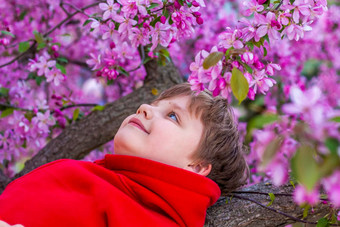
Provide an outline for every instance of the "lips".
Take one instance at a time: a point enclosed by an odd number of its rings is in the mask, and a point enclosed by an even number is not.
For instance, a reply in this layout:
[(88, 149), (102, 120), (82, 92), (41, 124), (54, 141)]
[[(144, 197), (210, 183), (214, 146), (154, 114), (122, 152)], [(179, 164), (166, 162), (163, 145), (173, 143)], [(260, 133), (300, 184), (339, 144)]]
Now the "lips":
[(148, 134), (150, 133), (145, 129), (145, 128), (141, 121), (138, 119), (134, 117), (135, 118), (131, 118), (128, 123), (128, 124), (132, 125), (137, 128), (143, 131)]

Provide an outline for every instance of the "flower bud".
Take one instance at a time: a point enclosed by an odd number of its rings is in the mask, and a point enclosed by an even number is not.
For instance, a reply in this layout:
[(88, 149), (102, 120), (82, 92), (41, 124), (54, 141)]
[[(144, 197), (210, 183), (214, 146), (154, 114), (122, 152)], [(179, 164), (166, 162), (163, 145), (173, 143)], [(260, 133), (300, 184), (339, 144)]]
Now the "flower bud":
[(116, 47), (115, 43), (114, 42), (110, 42), (110, 49), (112, 49)]
[(177, 2), (179, 1), (175, 1), (174, 3), (174, 7), (177, 9), (180, 9), (181, 5)]
[(194, 1), (192, 1), (192, 5), (195, 7), (199, 7), (200, 6), (198, 2)]
[(203, 25), (203, 21), (202, 17), (196, 17), (196, 20), (197, 24), (201, 25), (202, 23)]
[(201, 13), (199, 12), (193, 12), (193, 14), (196, 18), (197, 17), (201, 16)]
[(163, 14), (160, 18), (160, 22), (163, 24), (165, 24), (166, 20), (166, 18)]
[(59, 50), (59, 46), (57, 45), (52, 45), (51, 50), (55, 52)]

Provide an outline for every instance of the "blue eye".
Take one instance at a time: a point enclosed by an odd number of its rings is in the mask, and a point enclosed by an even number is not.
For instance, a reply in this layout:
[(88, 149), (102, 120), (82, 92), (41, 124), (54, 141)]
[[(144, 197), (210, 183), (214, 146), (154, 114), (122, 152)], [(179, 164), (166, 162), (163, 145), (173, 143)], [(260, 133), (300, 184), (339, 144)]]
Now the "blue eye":
[(175, 112), (170, 112), (168, 115), (168, 117), (172, 119), (177, 122), (178, 122), (177, 116)]

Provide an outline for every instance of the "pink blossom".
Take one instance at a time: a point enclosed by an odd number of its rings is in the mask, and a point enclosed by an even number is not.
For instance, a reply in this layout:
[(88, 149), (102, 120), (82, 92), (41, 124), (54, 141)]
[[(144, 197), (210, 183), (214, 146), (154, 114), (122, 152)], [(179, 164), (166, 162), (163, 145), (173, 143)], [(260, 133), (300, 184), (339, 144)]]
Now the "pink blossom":
[(295, 23), (299, 23), (300, 21), (300, 14), (304, 15), (305, 16), (309, 16), (310, 14), (310, 9), (308, 4), (306, 4), (304, 0), (295, 0), (293, 4), (294, 8), (293, 9), (293, 19)]
[(37, 74), (40, 76), (41, 76), (48, 73), (50, 70), (50, 68), (56, 65), (56, 61), (54, 60), (46, 60), (48, 59), (44, 56), (40, 56), (38, 61), (35, 66), (38, 70)]
[(111, 21), (107, 24), (109, 25), (104, 25), (102, 26), (104, 31), (105, 31), (103, 35), (102, 34), (102, 39), (104, 40), (110, 38), (112, 38), (114, 33), (118, 31), (115, 30), (115, 24)]
[(282, 26), (279, 24), (274, 13), (270, 12), (268, 12), (265, 18), (263, 15), (256, 14), (255, 16), (255, 20), (258, 25), (259, 23), (259, 26), (256, 31), (255, 37), (254, 38), (257, 43), (260, 39), (262, 37), (268, 34), (269, 39), (274, 40), (276, 40), (280, 38), (280, 33), (277, 31), (280, 30)]
[(162, 45), (163, 47), (167, 47), (169, 44), (172, 38), (172, 33), (169, 31), (170, 25), (166, 24), (163, 24), (159, 22), (158, 21), (155, 25), (154, 29), (152, 30), (150, 34), (152, 37), (152, 45), (150, 49), (150, 51), (152, 51), (156, 48), (158, 44)]
[(222, 48), (229, 49), (230, 47), (234, 47), (236, 49), (238, 49), (243, 48), (243, 44), (239, 39), (241, 35), (241, 32), (236, 29), (237, 30), (232, 31), (231, 28), (228, 27), (226, 32), (221, 33), (218, 37), (220, 39), (219, 44), (219, 46), (224, 47)]
[(32, 120), (33, 122), (37, 122), (37, 126), (39, 129), (41, 133), (49, 133), (49, 126), (53, 126), (55, 124), (55, 120), (53, 116), (50, 115), (50, 111), (49, 110), (44, 113), (38, 112), (36, 118), (35, 116)]
[(246, 42), (250, 40), (254, 37), (256, 33), (256, 29), (254, 24), (249, 21), (249, 20), (245, 18), (241, 18), (240, 21), (240, 22), (242, 26), (241, 33), (242, 31), (242, 37), (244, 40)]
[(294, 192), (294, 200), (297, 204), (301, 205), (307, 203), (311, 205), (316, 205), (319, 201), (319, 193), (317, 188), (315, 188), (311, 191), (308, 191), (304, 186), (300, 185), (297, 185)]
[(250, 87), (254, 86), (254, 92), (256, 93), (261, 92), (262, 94), (266, 94), (266, 93), (269, 89), (271, 87), (275, 84), (276, 84), (276, 81), (274, 79), (270, 78), (265, 74), (265, 70), (260, 70), (262, 71), (255, 71), (253, 75), (254, 75), (254, 77), (252, 81), (251, 81), (249, 85)]
[(340, 170), (336, 170), (332, 175), (322, 180), (322, 183), (328, 195), (330, 201), (335, 207), (340, 208)]
[(131, 32), (131, 28), (138, 23), (137, 22), (137, 21), (130, 18), (125, 17), (123, 18), (119, 18), (119, 21), (115, 20), (120, 23), (118, 30), (118, 33), (120, 33), (122, 38), (124, 38), (130, 34)]
[(13, 134), (11, 129), (7, 129), (4, 133), (4, 134), (3, 136), (0, 132), (0, 147), (1, 147), (6, 150), (8, 147), (10, 142), (9, 140), (12, 134)]
[(144, 0), (118, 0), (119, 3), (123, 6), (121, 11), (125, 13), (123, 14), (132, 18), (137, 14), (137, 11), (139, 11), (140, 15), (144, 16), (147, 15), (147, 11), (145, 7), (148, 1)]
[(87, 60), (86, 59), (86, 63), (92, 67), (92, 70), (96, 70), (100, 68), (101, 62), (101, 57), (100, 53), (97, 57), (92, 53), (90, 53), (91, 59)]
[(253, 64), (255, 59), (254, 54), (255, 53), (249, 52), (248, 51), (246, 52), (243, 54), (242, 53), (241, 59), (243, 62), (249, 65), (252, 65)]
[(132, 46), (132, 47), (136, 48), (137, 46), (141, 45), (145, 46), (149, 41), (149, 34), (148, 29), (143, 28), (132, 27), (131, 29), (131, 33), (129, 34), (129, 38), (131, 42)]
[(254, 13), (258, 13), (264, 10), (264, 6), (260, 4), (259, 4), (257, 0), (251, 0), (249, 1), (245, 1), (243, 2), (243, 6), (244, 6), (246, 10), (243, 11), (243, 14), (248, 17), (249, 16)]
[(317, 87), (313, 87), (305, 91), (303, 91), (298, 87), (293, 85), (290, 89), (290, 96), (292, 103), (290, 104), (285, 104), (283, 107), (283, 111), (288, 114), (296, 114), (307, 113), (312, 112), (316, 104), (319, 100), (321, 96), (321, 90)]
[(267, 64), (266, 69), (266, 73), (271, 76), (275, 75), (274, 74), (274, 69), (278, 70), (282, 70), (281, 69), (280, 65), (272, 63), (268, 63), (270, 64)]
[(275, 159), (275, 160), (270, 163), (270, 164), (266, 169), (270, 171), (271, 178), (274, 185), (276, 186), (280, 186), (287, 182), (289, 176), (288, 171), (288, 162), (280, 159)]
[(288, 25), (289, 23), (289, 19), (291, 16), (291, 14), (287, 12), (281, 12), (278, 17), (278, 22), (282, 24), (283, 25)]
[(303, 27), (300, 26), (292, 23), (292, 24), (288, 26), (284, 29), (283, 34), (286, 34), (289, 40), (291, 40), (295, 39), (297, 41), (301, 38), (305, 37), (304, 36), (304, 32)]
[(60, 70), (56, 68), (55, 68), (51, 70), (44, 76), (46, 76), (46, 80), (47, 82), (51, 82), (54, 81), (52, 82), (56, 85), (54, 86), (59, 86), (61, 81), (65, 80), (64, 79), (64, 77)]
[(110, 18), (110, 17), (112, 18), (116, 15), (116, 11), (120, 8), (120, 5), (118, 3), (114, 3), (114, 1), (112, 0), (107, 0), (107, 3), (99, 3), (99, 7), (100, 9), (105, 11), (103, 15), (103, 20), (106, 20)]

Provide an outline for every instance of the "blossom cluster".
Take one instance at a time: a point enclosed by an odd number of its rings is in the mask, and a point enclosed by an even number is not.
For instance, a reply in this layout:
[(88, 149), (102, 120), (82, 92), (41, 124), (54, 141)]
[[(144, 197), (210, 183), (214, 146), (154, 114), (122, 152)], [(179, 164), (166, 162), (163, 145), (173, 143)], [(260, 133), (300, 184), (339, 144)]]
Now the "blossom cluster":
[[(127, 74), (137, 68), (138, 64), (133, 66), (132, 62), (139, 62), (140, 66), (146, 59), (145, 55), (142, 59), (134, 59), (139, 56), (137, 47), (149, 45), (148, 53), (148, 57), (155, 58), (160, 54), (159, 52), (153, 53), (158, 45), (167, 47), (172, 43), (185, 38), (194, 36), (194, 26), (204, 23), (199, 11), (201, 7), (206, 7), (203, 0), (180, 1), (176, 0), (167, 1), (155, 0), (132, 1), (126, 0), (120, 0), (116, 2), (109, 0), (105, 3), (99, 3), (99, 8), (103, 11), (102, 16), (93, 17), (88, 20), (93, 34), (99, 39), (106, 40), (110, 42), (109, 48), (104, 49), (99, 49), (95, 52), (90, 53), (91, 58), (87, 62), (93, 69), (97, 71), (97, 76), (106, 78), (110, 80), (116, 79), (121, 74)], [(139, 50), (144, 52), (145, 50)]]
[(261, 60), (262, 55), (264, 58), (272, 44), (285, 37), (289, 40), (298, 40), (304, 37), (304, 32), (311, 30), (310, 24), (317, 18), (327, 11), (327, 1), (294, 1), (292, 4), (289, 0), (282, 1), (276, 5), (271, 3), (269, 4), (264, 1), (251, 0), (243, 2), (243, 15), (251, 18), (242, 17), (236, 29), (232, 29), (228, 26), (218, 37), (218, 47), (211, 49), (210, 54), (217, 52), (223, 53), (217, 62), (204, 66), (211, 55), (208, 55), (206, 51), (201, 51), (196, 55), (194, 64), (192, 63), (190, 69), (192, 72), (189, 78), (189, 82), (193, 85), (194, 90), (200, 91), (206, 88), (212, 91), (214, 95), (221, 95), (227, 98), (232, 91), (230, 88), (231, 82), (231, 78), (230, 74), (233, 68), (239, 69), (243, 74), (247, 81), (246, 85), (237, 84), (237, 87), (249, 85), (246, 90), (248, 98), (253, 100), (258, 93), (266, 94), (270, 88), (277, 82), (271, 78), (277, 70), (281, 69), (280, 65), (270, 62), (266, 59)]

